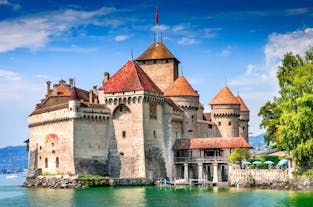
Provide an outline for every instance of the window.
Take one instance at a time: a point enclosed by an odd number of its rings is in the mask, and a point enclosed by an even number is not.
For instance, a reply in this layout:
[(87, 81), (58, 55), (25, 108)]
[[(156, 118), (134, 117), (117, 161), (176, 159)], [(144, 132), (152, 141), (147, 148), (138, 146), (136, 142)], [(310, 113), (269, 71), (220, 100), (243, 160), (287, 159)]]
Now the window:
[(245, 130), (245, 127), (242, 127), (243, 130)]
[(153, 133), (153, 137), (156, 138), (156, 131), (154, 129)]
[(42, 146), (40, 146), (39, 149), (40, 151), (42, 148)]
[(124, 137), (125, 139), (126, 135), (126, 131), (122, 131), (122, 137)]
[(192, 130), (188, 130), (188, 132), (192, 132)]
[(59, 168), (59, 159), (60, 158), (56, 157), (56, 168)]
[(209, 124), (208, 127), (209, 128), (211, 129), (212, 127), (213, 126)]
[(230, 122), (228, 124), (230, 127), (232, 123)]
[(54, 143), (52, 141), (51, 146), (54, 147)]
[(48, 168), (48, 158), (45, 158), (45, 168)]
[(194, 122), (194, 115), (192, 115), (191, 118), (192, 118), (192, 122)]
[(149, 107), (150, 111), (149, 109), (150, 113), (150, 119), (157, 119), (157, 104), (153, 103), (150, 103)]
[(176, 140), (178, 137), (178, 132), (176, 130)]
[(218, 122), (218, 126), (221, 126), (221, 122)]

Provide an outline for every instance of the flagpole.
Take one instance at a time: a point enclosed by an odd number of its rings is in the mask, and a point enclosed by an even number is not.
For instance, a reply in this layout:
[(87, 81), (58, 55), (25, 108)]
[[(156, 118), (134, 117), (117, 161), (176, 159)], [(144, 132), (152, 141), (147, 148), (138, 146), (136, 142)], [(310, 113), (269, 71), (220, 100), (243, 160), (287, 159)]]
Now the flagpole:
[(155, 18), (156, 28), (156, 46), (158, 46), (158, 35), (159, 31), (158, 22), (159, 21), (158, 14), (158, 7), (156, 7), (156, 14)]

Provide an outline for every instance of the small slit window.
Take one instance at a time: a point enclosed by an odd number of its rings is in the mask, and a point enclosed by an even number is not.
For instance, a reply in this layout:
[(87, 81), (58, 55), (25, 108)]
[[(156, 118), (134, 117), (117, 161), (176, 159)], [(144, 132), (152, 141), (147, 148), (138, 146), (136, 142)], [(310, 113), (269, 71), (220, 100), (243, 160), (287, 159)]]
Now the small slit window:
[(227, 124), (230, 126), (233, 124), (230, 122)]
[(48, 168), (48, 158), (45, 158), (45, 168)]
[(59, 157), (56, 157), (56, 168), (59, 168)]
[(221, 126), (221, 122), (218, 122), (218, 126)]
[(122, 137), (124, 137), (125, 139), (126, 135), (126, 131), (122, 131)]

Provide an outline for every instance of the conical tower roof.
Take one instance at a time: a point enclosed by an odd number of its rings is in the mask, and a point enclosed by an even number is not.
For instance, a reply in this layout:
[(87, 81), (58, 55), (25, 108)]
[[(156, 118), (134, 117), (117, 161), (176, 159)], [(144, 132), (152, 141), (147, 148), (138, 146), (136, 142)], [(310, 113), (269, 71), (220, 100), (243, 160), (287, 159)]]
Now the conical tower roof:
[(240, 96), (238, 95), (236, 98), (240, 104), (240, 111), (243, 112), (249, 112), (249, 109), (248, 108)]
[(107, 93), (122, 92), (134, 91), (143, 90), (154, 92), (162, 93), (162, 92), (158, 87), (149, 77), (138, 64), (134, 60), (130, 60), (108, 80), (108, 82), (99, 89), (103, 90)]
[(227, 86), (224, 86), (211, 101), (209, 104), (211, 105), (226, 104), (240, 104), (236, 97), (233, 94)]
[(157, 42), (159, 43), (154, 43), (150, 45), (150, 47), (141, 54), (137, 59), (138, 60), (148, 60), (165, 59), (174, 59), (178, 61), (179, 62), (176, 58), (168, 49), (162, 42)]
[(186, 96), (198, 97), (199, 95), (192, 87), (189, 83), (184, 76), (181, 76), (174, 81), (164, 92), (164, 96), (169, 97)]
[(76, 87), (72, 87), (71, 89), (71, 93), (70, 100), (73, 100), (78, 101), (79, 99), (77, 92)]

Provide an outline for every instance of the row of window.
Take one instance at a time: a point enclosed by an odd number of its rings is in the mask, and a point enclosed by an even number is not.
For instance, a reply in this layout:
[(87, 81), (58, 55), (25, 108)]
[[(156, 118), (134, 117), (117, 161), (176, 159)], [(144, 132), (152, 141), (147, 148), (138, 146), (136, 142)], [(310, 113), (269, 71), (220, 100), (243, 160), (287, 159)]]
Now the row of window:
[[(122, 131), (122, 137), (125, 138), (126, 136), (126, 131)], [(156, 132), (157, 131), (153, 130), (153, 137), (156, 138), (157, 137)], [(177, 136), (177, 135), (176, 134), (176, 136)]]

